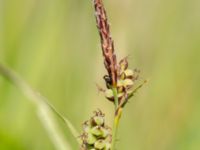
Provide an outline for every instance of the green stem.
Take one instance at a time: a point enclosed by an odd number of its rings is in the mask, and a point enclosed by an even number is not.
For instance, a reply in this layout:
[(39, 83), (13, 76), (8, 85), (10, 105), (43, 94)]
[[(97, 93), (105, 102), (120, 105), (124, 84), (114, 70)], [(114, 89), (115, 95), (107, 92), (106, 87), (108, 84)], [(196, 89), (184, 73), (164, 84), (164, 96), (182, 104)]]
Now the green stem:
[(122, 112), (122, 108), (119, 108), (116, 112), (113, 125), (112, 140), (111, 146), (111, 150), (114, 150), (115, 149), (115, 145), (117, 134), (119, 123), (121, 116)]
[(118, 94), (117, 89), (118, 88), (114, 87), (112, 89), (114, 97), (115, 111), (117, 110), (119, 104), (118, 99)]
[(115, 115), (113, 124), (112, 137), (111, 150), (114, 150), (115, 148), (115, 143), (117, 135), (117, 133), (119, 122), (121, 116), (122, 110), (122, 108), (118, 108), (119, 106), (119, 102), (117, 90), (116, 88), (111, 89), (113, 90), (114, 99), (115, 109)]

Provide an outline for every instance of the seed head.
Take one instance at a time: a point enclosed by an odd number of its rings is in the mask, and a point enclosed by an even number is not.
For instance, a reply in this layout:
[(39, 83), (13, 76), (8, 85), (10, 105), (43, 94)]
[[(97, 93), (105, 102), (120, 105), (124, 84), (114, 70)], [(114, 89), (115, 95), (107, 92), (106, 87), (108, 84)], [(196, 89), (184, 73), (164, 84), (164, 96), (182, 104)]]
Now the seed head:
[(111, 140), (111, 129), (107, 126), (105, 125), (105, 121), (104, 114), (99, 110), (94, 112), (94, 116), (92, 116), (90, 120), (88, 120), (84, 123), (83, 124), (83, 132), (81, 136), (82, 142), (81, 150), (110, 150)]

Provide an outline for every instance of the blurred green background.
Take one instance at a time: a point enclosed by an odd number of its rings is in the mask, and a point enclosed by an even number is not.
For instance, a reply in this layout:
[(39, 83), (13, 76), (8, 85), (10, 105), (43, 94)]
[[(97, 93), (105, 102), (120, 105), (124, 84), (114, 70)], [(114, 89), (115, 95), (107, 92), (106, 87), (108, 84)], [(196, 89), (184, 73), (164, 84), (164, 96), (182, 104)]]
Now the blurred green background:
[[(130, 54), (129, 61), (132, 68), (140, 68), (142, 72), (141, 76), (150, 81), (131, 100), (124, 111), (119, 130), (117, 146), (119, 150), (200, 150), (200, 144), (200, 23), (200, 0), (104, 0), (111, 25), (112, 35), (115, 42), (116, 52), (120, 58)], [(106, 120), (111, 127), (112, 125), (113, 105), (106, 100), (102, 94), (98, 94), (96, 83), (105, 86), (102, 77), (106, 72), (103, 65), (103, 60), (95, 21), (93, 8), (91, 0), (0, 0), (0, 61), (9, 66), (33, 87), (49, 99), (56, 108), (73, 122), (77, 129), (81, 130), (81, 124), (91, 116), (93, 110), (100, 107), (106, 114)], [(55, 150), (53, 145), (37, 116), (34, 105), (27, 100), (18, 89), (14, 87), (0, 76), (0, 150)], [(68, 141), (72, 143), (73, 149), (79, 149), (67, 128), (58, 120)]]

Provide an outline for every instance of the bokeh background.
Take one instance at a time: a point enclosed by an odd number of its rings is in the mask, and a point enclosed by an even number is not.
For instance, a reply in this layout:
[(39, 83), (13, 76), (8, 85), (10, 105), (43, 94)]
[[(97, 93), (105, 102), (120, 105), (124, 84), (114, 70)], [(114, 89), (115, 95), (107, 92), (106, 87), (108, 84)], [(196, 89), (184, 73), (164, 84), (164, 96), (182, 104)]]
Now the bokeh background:
[[(200, 150), (200, 144), (200, 0), (104, 0), (111, 25), (112, 35), (115, 41), (116, 52), (120, 58), (129, 55), (130, 68), (139, 68), (142, 72), (141, 77), (150, 81), (131, 100), (125, 109), (121, 120), (118, 138), (117, 149), (124, 150)], [(8, 65), (33, 87), (49, 99), (52, 104), (63, 114), (71, 120), (79, 131), (81, 130), (81, 123), (88, 119), (94, 109), (101, 108), (106, 114), (107, 124), (112, 125), (113, 106), (97, 90), (95, 83), (104, 86), (102, 77), (106, 72), (103, 65), (103, 60), (99, 42), (99, 38), (95, 24), (93, 8), (91, 0), (0, 0), (0, 62)], [(0, 77), (0, 150), (55, 150), (54, 146), (48, 136), (37, 116), (34, 105), (16, 88), (7, 82), (4, 78)], [(79, 149), (67, 128), (58, 120), (68, 141), (72, 143), (73, 149)]]

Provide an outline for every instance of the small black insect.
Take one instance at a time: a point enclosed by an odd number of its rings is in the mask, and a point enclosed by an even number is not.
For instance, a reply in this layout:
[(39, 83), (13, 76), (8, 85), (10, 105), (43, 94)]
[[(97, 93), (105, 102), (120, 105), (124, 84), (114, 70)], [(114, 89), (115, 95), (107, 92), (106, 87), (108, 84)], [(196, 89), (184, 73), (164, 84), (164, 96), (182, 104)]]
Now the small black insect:
[(106, 83), (106, 85), (108, 89), (111, 88), (112, 82), (112, 80), (110, 76), (106, 75), (103, 76), (105, 77), (103, 77)]

